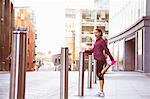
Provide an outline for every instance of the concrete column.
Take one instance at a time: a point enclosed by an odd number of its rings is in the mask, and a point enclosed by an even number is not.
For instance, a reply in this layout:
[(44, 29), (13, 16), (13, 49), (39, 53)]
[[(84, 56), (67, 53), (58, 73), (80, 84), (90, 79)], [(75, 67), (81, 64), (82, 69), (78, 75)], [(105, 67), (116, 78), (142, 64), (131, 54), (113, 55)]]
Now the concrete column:
[(150, 73), (150, 27), (145, 27), (143, 30), (143, 62), (144, 72), (146, 73)]
[(135, 71), (139, 70), (138, 69), (138, 59), (137, 61), (138, 57), (138, 42), (137, 33), (135, 33)]

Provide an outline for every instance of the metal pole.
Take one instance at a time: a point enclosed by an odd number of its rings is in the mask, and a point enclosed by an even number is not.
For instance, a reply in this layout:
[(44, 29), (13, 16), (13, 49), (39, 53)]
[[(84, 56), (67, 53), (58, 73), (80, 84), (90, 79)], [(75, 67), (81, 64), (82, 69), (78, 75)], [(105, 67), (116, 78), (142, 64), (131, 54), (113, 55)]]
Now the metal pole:
[(78, 95), (80, 96), (84, 96), (84, 53), (82, 52), (79, 53), (79, 59), (80, 57), (79, 62), (79, 77), (78, 90)]
[(93, 83), (96, 84), (96, 60), (94, 58), (93, 70)]
[(88, 88), (92, 88), (92, 55), (89, 55), (89, 61), (88, 65), (89, 63), (88, 68)]
[(26, 70), (26, 57), (27, 41), (27, 32), (25, 31), (14, 31), (13, 34), (12, 51), (11, 56), (12, 54), (12, 60), (10, 80), (10, 88), (9, 99), (25, 99), (25, 86)]
[(61, 48), (61, 68), (62, 66), (60, 73), (60, 99), (68, 99), (68, 48)]

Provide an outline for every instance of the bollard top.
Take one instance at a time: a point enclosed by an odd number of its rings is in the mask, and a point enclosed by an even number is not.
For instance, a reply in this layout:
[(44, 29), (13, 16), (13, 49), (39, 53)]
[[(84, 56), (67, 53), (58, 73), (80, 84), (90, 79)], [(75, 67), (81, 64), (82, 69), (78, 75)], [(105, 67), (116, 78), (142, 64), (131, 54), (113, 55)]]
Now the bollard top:
[(79, 53), (85, 53), (85, 51), (79, 51)]
[(68, 49), (68, 47), (61, 47), (61, 49)]
[(27, 34), (27, 31), (13, 31), (13, 34)]
[(81, 51), (78, 53), (82, 54), (80, 53), (86, 53)]

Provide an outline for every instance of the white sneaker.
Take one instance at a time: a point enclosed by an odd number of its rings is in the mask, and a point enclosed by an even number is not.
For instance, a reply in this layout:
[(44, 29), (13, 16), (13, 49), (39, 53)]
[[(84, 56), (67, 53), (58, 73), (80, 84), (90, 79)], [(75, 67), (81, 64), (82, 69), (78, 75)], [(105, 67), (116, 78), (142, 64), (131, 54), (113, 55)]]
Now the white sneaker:
[(98, 92), (98, 96), (100, 97), (104, 97), (105, 96), (104, 92)]

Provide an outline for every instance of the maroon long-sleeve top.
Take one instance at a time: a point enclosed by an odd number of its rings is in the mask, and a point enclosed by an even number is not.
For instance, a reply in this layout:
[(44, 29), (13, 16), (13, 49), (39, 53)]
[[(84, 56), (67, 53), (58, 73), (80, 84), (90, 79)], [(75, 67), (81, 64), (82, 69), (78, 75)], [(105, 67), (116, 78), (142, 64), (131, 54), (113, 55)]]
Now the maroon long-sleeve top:
[(106, 63), (106, 58), (105, 54), (106, 54), (110, 57), (111, 61), (114, 60), (109, 50), (105, 41), (102, 37), (98, 37), (100, 38), (97, 38), (96, 43), (95, 41), (93, 49), (89, 50), (87, 50), (84, 52), (90, 54), (94, 53), (94, 59), (101, 61), (102, 63)]

